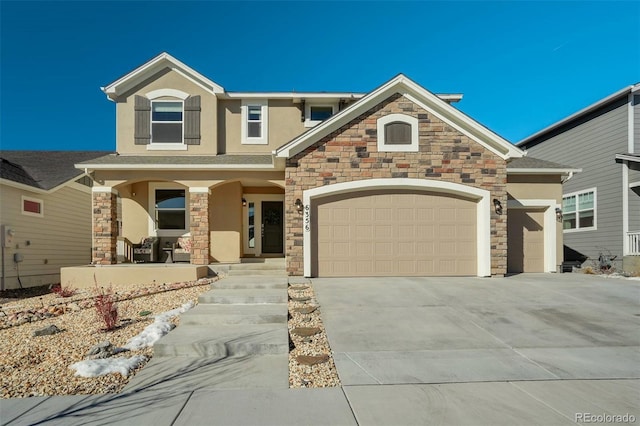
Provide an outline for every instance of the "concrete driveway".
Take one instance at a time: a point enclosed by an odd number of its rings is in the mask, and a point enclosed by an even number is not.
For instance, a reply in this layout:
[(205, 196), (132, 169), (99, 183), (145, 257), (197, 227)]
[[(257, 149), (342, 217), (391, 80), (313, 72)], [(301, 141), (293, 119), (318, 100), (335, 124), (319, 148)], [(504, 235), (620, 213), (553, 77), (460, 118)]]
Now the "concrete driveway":
[[(482, 424), (484, 408), (487, 423), (499, 424), (495, 409), (507, 408), (503, 424), (562, 424), (575, 422), (579, 408), (590, 414), (599, 410), (613, 414), (633, 412), (639, 421), (640, 381), (640, 371), (640, 281), (571, 274), (524, 274), (505, 278), (396, 278), (314, 279), (313, 283), (340, 378), (357, 419), (362, 424), (391, 424), (402, 412), (416, 415), (402, 423), (438, 423), (437, 414), (443, 414), (442, 423)], [(476, 407), (470, 412), (463, 407)]]

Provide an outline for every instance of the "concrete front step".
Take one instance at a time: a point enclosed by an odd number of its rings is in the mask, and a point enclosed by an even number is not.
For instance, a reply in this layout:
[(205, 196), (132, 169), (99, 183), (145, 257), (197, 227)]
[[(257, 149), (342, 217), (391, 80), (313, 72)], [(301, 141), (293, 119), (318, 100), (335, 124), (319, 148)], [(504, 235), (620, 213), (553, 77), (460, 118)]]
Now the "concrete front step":
[(211, 284), (211, 289), (286, 289), (288, 285), (288, 281), (287, 277), (278, 277), (274, 276), (264, 277), (242, 276), (235, 277), (226, 277)]
[(287, 304), (245, 305), (221, 304), (200, 304), (192, 309), (180, 316), (180, 327), (187, 325), (213, 325), (211, 326), (234, 324), (286, 324), (287, 320)]
[(286, 273), (283, 267), (279, 269), (230, 269), (227, 274), (230, 276), (285, 276)]
[(275, 303), (278, 304), (287, 303), (288, 297), (286, 289), (263, 289), (259, 290), (251, 289), (215, 289), (200, 295), (198, 299), (199, 303), (208, 304), (271, 304)]
[(285, 266), (284, 262), (278, 263), (256, 263), (250, 262), (252, 263), (247, 263), (233, 264), (229, 265), (229, 271), (251, 270), (253, 271), (274, 270), (285, 271)]
[(271, 354), (283, 354), (288, 353), (289, 347), (287, 327), (280, 324), (263, 324), (261, 325), (226, 325), (218, 326), (196, 325), (182, 325), (177, 328), (178, 332), (171, 332), (154, 344), (154, 357), (169, 357), (173, 356), (192, 357), (216, 357), (239, 356)]

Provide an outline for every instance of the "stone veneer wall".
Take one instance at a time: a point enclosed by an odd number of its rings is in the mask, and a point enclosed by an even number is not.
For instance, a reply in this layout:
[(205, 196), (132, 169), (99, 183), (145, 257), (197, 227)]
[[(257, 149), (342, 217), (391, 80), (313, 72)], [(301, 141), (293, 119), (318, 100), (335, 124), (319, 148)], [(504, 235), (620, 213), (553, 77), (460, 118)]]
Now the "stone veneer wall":
[[(439, 180), (458, 183), (491, 191), (491, 199), (499, 199), (503, 207), (503, 215), (497, 215), (491, 205), (491, 275), (502, 275), (506, 273), (507, 252), (506, 179), (506, 162), (501, 158), (401, 95), (396, 94), (287, 161), (285, 173), (286, 191), (286, 237), (287, 271), (289, 275), (303, 275), (303, 239), (302, 216), (294, 207), (295, 199), (301, 199), (304, 190), (330, 184), (375, 178), (409, 178)], [(377, 119), (391, 113), (400, 113), (419, 118), (419, 152), (377, 152)]]
[(117, 263), (117, 235), (118, 231), (117, 220), (117, 195), (111, 192), (96, 192), (92, 194), (93, 214), (93, 238), (92, 263), (104, 265), (113, 264)]
[(209, 221), (209, 193), (194, 192), (190, 194), (190, 230), (192, 242), (192, 249), (190, 259), (190, 264), (201, 265), (209, 265), (209, 259), (210, 234)]

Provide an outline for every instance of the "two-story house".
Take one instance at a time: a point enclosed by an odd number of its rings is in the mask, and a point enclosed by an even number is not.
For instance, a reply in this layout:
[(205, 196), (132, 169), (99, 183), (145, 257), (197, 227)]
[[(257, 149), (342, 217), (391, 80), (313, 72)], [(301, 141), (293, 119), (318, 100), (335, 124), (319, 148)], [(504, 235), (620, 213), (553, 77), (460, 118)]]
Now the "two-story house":
[(561, 181), (576, 169), (523, 156), (524, 152), (452, 106), (462, 95), (435, 95), (401, 74), (368, 93), (230, 92), (164, 52), (102, 89), (116, 105), (117, 153), (79, 164), (97, 182), (93, 190), (94, 231), (93, 263), (110, 264), (117, 262), (117, 234), (121, 223), (121, 238), (136, 242), (149, 236), (164, 239), (187, 238), (191, 264), (200, 265), (237, 261), (249, 257), (285, 256), (288, 275), (321, 276), (469, 275), (486, 276), (525, 271), (552, 272), (562, 260), (562, 229), (556, 213), (562, 201)]
[(567, 162), (582, 168), (583, 172), (567, 180), (563, 189), (563, 218), (564, 240), (568, 252), (590, 258), (589, 265), (595, 263), (598, 267), (601, 254), (615, 257), (612, 266), (630, 272), (640, 272), (640, 83), (622, 89), (522, 140), (517, 145), (537, 157), (562, 162)]

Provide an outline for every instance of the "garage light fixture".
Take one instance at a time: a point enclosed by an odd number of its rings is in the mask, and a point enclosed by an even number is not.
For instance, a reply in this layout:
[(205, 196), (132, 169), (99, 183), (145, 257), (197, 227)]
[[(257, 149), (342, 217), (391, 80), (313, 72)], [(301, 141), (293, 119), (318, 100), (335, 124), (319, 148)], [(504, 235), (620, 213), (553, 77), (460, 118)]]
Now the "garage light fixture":
[(561, 222), (563, 219), (563, 214), (561, 208), (560, 209), (559, 207), (555, 209), (556, 214), (556, 218), (558, 222)]
[(299, 199), (296, 199), (294, 206), (295, 206), (299, 214), (300, 213), (301, 213), (303, 209), (303, 205), (302, 201), (298, 198)]
[(493, 200), (496, 215), (501, 215), (503, 211), (503, 208), (501, 203), (499, 199), (495, 198)]
[(247, 200), (244, 198), (242, 198), (242, 206), (245, 207), (247, 206)]

